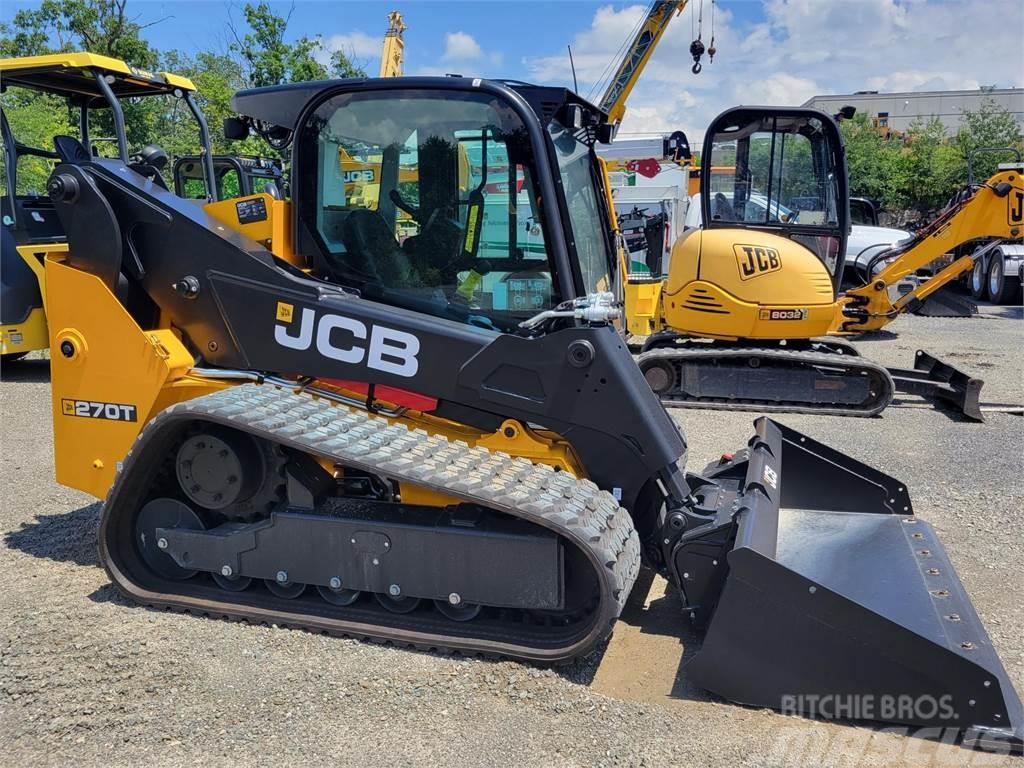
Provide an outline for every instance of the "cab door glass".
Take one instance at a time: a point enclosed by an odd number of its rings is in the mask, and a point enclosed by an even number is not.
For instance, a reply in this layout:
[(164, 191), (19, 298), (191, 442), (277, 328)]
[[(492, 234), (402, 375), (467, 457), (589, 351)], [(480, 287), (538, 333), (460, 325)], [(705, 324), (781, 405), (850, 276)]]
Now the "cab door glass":
[(490, 95), (454, 91), (398, 90), (384, 92), (340, 94), (320, 105), (301, 131), (295, 182), (305, 190), (298, 217), (315, 232), (316, 276), (355, 288), (366, 297), (483, 326), (512, 331), (522, 321), (561, 302), (540, 213), (533, 150), (524, 126), (512, 110)]

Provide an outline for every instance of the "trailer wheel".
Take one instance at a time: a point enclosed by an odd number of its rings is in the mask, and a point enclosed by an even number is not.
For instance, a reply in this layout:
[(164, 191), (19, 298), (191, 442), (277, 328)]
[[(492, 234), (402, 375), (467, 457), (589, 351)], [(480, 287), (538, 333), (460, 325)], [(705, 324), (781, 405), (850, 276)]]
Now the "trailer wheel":
[(970, 292), (973, 299), (978, 300), (984, 300), (987, 296), (986, 274), (985, 265), (982, 258), (979, 257), (974, 263), (969, 282)]
[(997, 255), (992, 256), (989, 264), (987, 285), (989, 298), (992, 302), (997, 304), (1016, 303), (1019, 299), (1021, 287), (1021, 282), (1019, 278), (1005, 275), (1003, 259)]

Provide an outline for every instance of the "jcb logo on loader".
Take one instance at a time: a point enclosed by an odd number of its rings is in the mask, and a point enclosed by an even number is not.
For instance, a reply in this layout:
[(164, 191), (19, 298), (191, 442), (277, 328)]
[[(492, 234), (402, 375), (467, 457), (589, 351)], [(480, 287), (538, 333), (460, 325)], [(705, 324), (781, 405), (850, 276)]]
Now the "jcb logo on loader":
[(1024, 223), (1024, 191), (1014, 189), (1008, 196), (1008, 223), (1011, 225), (1019, 225)]
[(62, 399), (62, 415), (118, 421), (137, 422), (137, 409), (134, 405), (70, 399)]
[(315, 309), (301, 308), (297, 333), (290, 332), (296, 314), (294, 306), (285, 302), (277, 302), (274, 340), (280, 345), (290, 349), (307, 350), (315, 344), (317, 350), (322, 356), (345, 363), (358, 365), (364, 363), (370, 368), (403, 377), (414, 377), (418, 370), (417, 355), (420, 349), (420, 340), (410, 333), (379, 325), (368, 326), (357, 319), (331, 313), (323, 313), (317, 319)]
[(741, 280), (747, 280), (765, 274), (781, 270), (781, 259), (779, 253), (775, 248), (753, 245), (735, 244), (734, 249), (737, 260)]

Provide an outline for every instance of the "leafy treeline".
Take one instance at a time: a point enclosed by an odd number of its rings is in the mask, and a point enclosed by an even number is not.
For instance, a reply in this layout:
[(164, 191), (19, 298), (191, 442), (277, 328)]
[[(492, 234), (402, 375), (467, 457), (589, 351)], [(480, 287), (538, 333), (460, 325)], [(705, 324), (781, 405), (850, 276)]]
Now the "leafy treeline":
[[(230, 97), (240, 89), (287, 82), (366, 75), (344, 52), (335, 51), (326, 65), (322, 62), (320, 38), (288, 35), (288, 17), (277, 15), (264, 0), (244, 4), (240, 20), (227, 13), (224, 22), (232, 40), (225, 50), (188, 53), (176, 50), (158, 50), (143, 37), (144, 30), (161, 20), (144, 21), (128, 12), (128, 0), (42, 0), (38, 8), (18, 11), (10, 24), (0, 24), (0, 57), (25, 56), (64, 51), (85, 50), (118, 58), (143, 69), (172, 72), (190, 78), (198, 88), (198, 99), (211, 127), (215, 152), (266, 154), (273, 152), (258, 138), (228, 143), (218, 129), (230, 111)], [(1024, 147), (1020, 126), (1009, 112), (990, 99), (976, 111), (963, 113), (962, 128), (951, 137), (937, 118), (915, 123), (904, 138), (883, 138), (863, 113), (841, 124), (846, 141), (852, 194), (877, 200), (901, 222), (938, 209), (967, 181), (967, 157), (976, 148), (999, 146)], [(128, 136), (134, 150), (155, 140), (173, 156), (195, 153), (198, 147), (195, 125), (187, 109), (170, 101), (150, 97), (125, 107)], [(48, 148), (54, 135), (75, 132), (77, 117), (55, 99), (8, 90), (3, 97), (4, 110), (20, 142)], [(19, 169), (19, 187), (42, 189), (49, 170), (41, 161), (33, 168)], [(985, 180), (1006, 157), (980, 155), (975, 162), (975, 179)], [(112, 135), (101, 113), (91, 131), (95, 137)]]
[[(188, 53), (177, 50), (159, 50), (144, 38), (144, 30), (160, 21), (143, 22), (129, 10), (128, 0), (42, 0), (38, 8), (19, 10), (9, 24), (0, 24), (0, 57), (41, 55), (65, 51), (83, 51), (115, 57), (144, 70), (171, 72), (191, 79), (198, 88), (197, 98), (210, 126), (215, 153), (275, 154), (262, 140), (254, 137), (242, 142), (224, 140), (220, 127), (230, 113), (230, 99), (237, 90), (287, 82), (366, 75), (343, 51), (334, 51), (326, 65), (321, 62), (322, 41), (317, 37), (288, 35), (288, 17), (275, 14), (266, 1), (245, 3), (239, 20), (226, 13), (224, 23), (232, 38), (226, 49)], [(151, 142), (159, 143), (172, 157), (198, 152), (198, 137), (195, 123), (186, 106), (173, 98), (143, 98), (124, 105), (128, 141), (134, 151)], [(56, 134), (76, 134), (78, 116), (57, 99), (12, 88), (3, 94), (3, 106), (15, 136), (23, 143), (49, 149)], [(18, 185), (21, 190), (42, 190), (49, 172), (46, 164), (31, 157), (19, 164)], [(110, 137), (113, 131), (101, 109), (89, 127), (92, 137)], [(99, 142), (102, 154), (113, 154)]]
[[(1009, 111), (990, 98), (985, 98), (976, 111), (963, 111), (960, 129), (951, 137), (938, 117), (914, 122), (903, 137), (882, 137), (865, 112), (841, 123), (846, 145), (851, 195), (872, 198), (895, 215), (896, 223), (903, 223), (943, 208), (954, 194), (966, 184), (968, 179), (968, 158), (977, 150), (983, 148), (1008, 147), (1024, 150), (1024, 139), (1020, 125)], [(1012, 153), (990, 154), (976, 154), (972, 162), (975, 182), (985, 182), (996, 170), (998, 163), (1012, 161)]]

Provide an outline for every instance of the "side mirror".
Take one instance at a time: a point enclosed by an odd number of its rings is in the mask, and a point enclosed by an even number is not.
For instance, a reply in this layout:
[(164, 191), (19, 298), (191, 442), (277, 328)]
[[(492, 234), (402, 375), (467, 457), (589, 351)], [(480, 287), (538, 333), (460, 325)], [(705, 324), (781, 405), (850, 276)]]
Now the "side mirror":
[(223, 133), (225, 138), (229, 140), (242, 140), (249, 137), (249, 126), (247, 122), (240, 118), (236, 117), (228, 117), (224, 119), (223, 128)]
[(852, 119), (856, 113), (856, 107), (848, 105), (841, 108), (835, 117), (837, 121)]
[(614, 137), (614, 126), (608, 123), (600, 124), (596, 129), (596, 141), (603, 144), (610, 144)]

